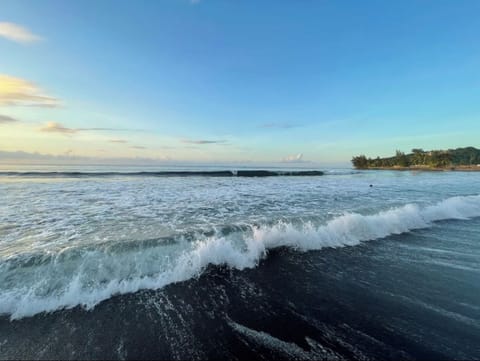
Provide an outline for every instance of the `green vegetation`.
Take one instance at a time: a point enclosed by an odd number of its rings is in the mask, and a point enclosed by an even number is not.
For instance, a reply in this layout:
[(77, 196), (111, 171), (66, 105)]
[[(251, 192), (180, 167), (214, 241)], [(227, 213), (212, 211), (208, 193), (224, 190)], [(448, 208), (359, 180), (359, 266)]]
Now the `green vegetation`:
[(364, 155), (356, 156), (352, 158), (352, 163), (356, 169), (381, 168), (404, 168), (408, 167), (415, 168), (443, 168), (461, 166), (475, 166), (480, 163), (480, 150), (473, 147), (460, 148), (445, 150), (439, 150), (425, 151), (422, 149), (412, 149), (411, 153), (407, 154), (397, 150), (395, 156), (383, 158), (378, 157), (373, 159), (368, 158)]

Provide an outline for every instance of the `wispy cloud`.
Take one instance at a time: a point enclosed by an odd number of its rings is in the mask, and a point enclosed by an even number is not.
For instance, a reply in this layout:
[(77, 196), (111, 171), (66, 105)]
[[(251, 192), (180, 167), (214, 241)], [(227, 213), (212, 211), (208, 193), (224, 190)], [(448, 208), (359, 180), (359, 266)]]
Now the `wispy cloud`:
[(0, 36), (11, 41), (24, 44), (29, 43), (37, 42), (43, 39), (39, 35), (34, 34), (28, 29), (17, 24), (8, 22), (0, 22)]
[[(63, 125), (63, 124), (53, 121), (48, 121), (44, 126), (40, 128), (40, 131), (45, 132), (50, 132), (59, 133), (67, 135), (71, 135), (79, 132), (98, 131), (111, 131), (116, 132), (131, 131), (135, 131), (135, 130), (119, 128), (103, 128), (99, 127), (89, 128), (71, 128)], [(125, 143), (128, 141), (119, 139), (113, 139), (115, 140), (109, 140), (112, 142), (121, 143)], [(1, 122), (1, 116), (0, 114), (0, 124)]]
[(124, 144), (128, 142), (127, 140), (121, 139), (113, 139), (109, 140), (109, 142), (114, 143)]
[(3, 115), (0, 114), (0, 124), (7, 123), (17, 122), (19, 120), (9, 116)]
[(295, 155), (290, 155), (282, 159), (281, 161), (287, 163), (300, 163), (305, 162), (303, 159), (303, 155), (304, 154), (300, 153)]
[(37, 86), (31, 82), (23, 79), (1, 74), (0, 75), (0, 105), (38, 106), (41, 107), (56, 107), (61, 104), (57, 98), (47, 95)]
[(147, 149), (147, 147), (141, 146), (132, 146), (129, 148), (141, 150)]
[(40, 128), (40, 131), (45, 132), (58, 133), (66, 135), (70, 135), (76, 133), (77, 131), (78, 130), (66, 127), (59, 123), (52, 121), (50, 121), (44, 126)]
[(271, 128), (284, 129), (288, 129), (296, 127), (300, 126), (299, 125), (288, 123), (281, 123), (274, 122), (270, 123), (267, 123), (260, 125), (260, 128)]
[(198, 140), (190, 139), (182, 139), (181, 141), (182, 143), (191, 144), (201, 145), (214, 144), (225, 144), (226, 142), (226, 140), (206, 140), (202, 139)]

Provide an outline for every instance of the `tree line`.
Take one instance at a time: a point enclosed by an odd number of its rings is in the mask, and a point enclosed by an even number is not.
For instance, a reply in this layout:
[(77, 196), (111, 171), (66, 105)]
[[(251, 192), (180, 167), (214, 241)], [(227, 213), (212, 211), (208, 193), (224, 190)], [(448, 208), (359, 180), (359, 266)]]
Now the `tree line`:
[(358, 169), (377, 168), (400, 167), (413, 167), (417, 166), (422, 167), (441, 168), (452, 167), (462, 165), (470, 166), (480, 164), (480, 150), (473, 147), (471, 147), (453, 149), (425, 151), (419, 148), (412, 149), (411, 153), (407, 154), (397, 149), (395, 156), (382, 158), (378, 157), (374, 158), (368, 158), (364, 155), (354, 156), (351, 161), (354, 167)]

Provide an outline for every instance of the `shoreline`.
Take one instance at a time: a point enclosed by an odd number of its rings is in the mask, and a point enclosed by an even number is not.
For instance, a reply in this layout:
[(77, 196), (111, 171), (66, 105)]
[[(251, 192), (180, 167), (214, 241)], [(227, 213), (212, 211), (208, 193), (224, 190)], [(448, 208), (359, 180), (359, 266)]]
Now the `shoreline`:
[(449, 172), (453, 171), (470, 172), (480, 172), (480, 166), (458, 166), (444, 167), (438, 168), (418, 166), (410, 167), (405, 167), (395, 166), (393, 167), (375, 167), (359, 168), (355, 168), (358, 170), (383, 170), (406, 171), (421, 171), (442, 172), (440, 171)]

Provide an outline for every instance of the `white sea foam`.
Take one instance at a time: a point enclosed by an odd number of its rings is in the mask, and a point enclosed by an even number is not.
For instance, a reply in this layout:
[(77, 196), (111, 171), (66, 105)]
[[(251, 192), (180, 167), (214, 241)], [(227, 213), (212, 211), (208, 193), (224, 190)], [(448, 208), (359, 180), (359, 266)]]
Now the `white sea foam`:
[(184, 281), (197, 276), (209, 265), (225, 265), (239, 270), (254, 267), (267, 255), (269, 249), (280, 247), (288, 247), (302, 251), (317, 250), (327, 247), (353, 246), (365, 241), (378, 239), (430, 226), (432, 222), (449, 219), (466, 219), (480, 216), (480, 196), (452, 197), (432, 206), (422, 207), (415, 204), (411, 204), (370, 215), (347, 213), (318, 226), (309, 221), (300, 226), (284, 222), (280, 222), (272, 226), (252, 226), (249, 231), (224, 237), (217, 236), (207, 237), (189, 245), (181, 251), (177, 249), (165, 255), (166, 250), (158, 246), (135, 250), (118, 254), (99, 251), (88, 251), (80, 257), (55, 256), (46, 264), (42, 263), (34, 274), (34, 280), (29, 284), (22, 284), (21, 280), (25, 278), (25, 266), (16, 271), (11, 264), (4, 265), (4, 269), (15, 282), (10, 282), (10, 286), (0, 289), (0, 313), (8, 315), (13, 319), (31, 316), (41, 312), (49, 312), (64, 308), (71, 308), (79, 305), (87, 309), (91, 309), (100, 302), (118, 294), (129, 293), (144, 289), (157, 289), (172, 283)]

